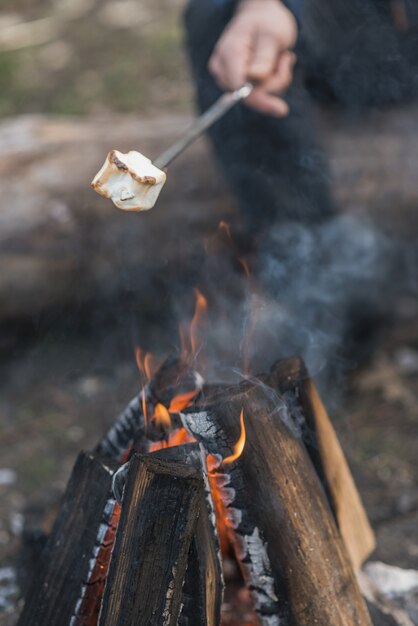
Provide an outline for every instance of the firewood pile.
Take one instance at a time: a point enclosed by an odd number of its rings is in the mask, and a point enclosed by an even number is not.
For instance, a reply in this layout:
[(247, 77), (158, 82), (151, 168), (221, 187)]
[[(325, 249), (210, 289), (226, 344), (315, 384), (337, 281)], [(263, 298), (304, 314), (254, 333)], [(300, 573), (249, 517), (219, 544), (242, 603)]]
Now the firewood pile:
[(93, 452), (79, 455), (19, 622), (19, 626), (57, 624), (76, 626), (180, 625), (185, 626), (243, 626), (247, 624), (267, 626), (368, 625), (372, 623), (355, 575), (374, 547), (374, 537), (342, 451), (321, 400), (300, 358), (279, 361), (268, 374), (246, 379), (236, 386), (206, 384), (190, 363), (179, 357), (167, 360), (125, 410)]

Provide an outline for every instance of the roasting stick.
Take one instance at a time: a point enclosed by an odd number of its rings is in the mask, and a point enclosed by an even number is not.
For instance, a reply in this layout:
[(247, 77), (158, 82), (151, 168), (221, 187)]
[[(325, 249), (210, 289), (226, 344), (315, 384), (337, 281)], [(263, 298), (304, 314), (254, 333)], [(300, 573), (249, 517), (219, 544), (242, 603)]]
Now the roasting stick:
[(224, 94), (205, 112), (198, 118), (191, 125), (175, 143), (154, 160), (154, 165), (160, 169), (164, 169), (194, 141), (199, 137), (218, 120), (240, 101), (246, 98), (250, 95), (254, 88), (251, 83), (246, 83), (240, 88), (232, 92), (228, 92)]
[(225, 93), (205, 112), (198, 118), (192, 124), (175, 143), (160, 155), (153, 162), (142, 154), (136, 151), (130, 151), (126, 155), (114, 149), (109, 153), (104, 164), (92, 182), (93, 189), (101, 195), (111, 199), (117, 207), (123, 210), (138, 212), (151, 209), (155, 204), (166, 180), (166, 169), (183, 151), (235, 105), (249, 96), (255, 87), (250, 83), (246, 83), (240, 88), (232, 92)]

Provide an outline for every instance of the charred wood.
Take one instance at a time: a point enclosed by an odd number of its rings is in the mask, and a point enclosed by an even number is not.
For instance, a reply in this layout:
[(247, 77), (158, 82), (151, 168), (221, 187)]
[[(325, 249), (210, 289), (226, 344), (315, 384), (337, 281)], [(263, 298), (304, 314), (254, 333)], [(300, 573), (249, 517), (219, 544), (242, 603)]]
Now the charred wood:
[(134, 397), (118, 417), (115, 422), (103, 438), (96, 448), (97, 454), (112, 458), (116, 461), (118, 461), (135, 437), (143, 436), (145, 432), (145, 418), (143, 412), (143, 401), (147, 402), (149, 393), (145, 388), (142, 393)]
[[(168, 410), (174, 398), (180, 396), (194, 398), (200, 393), (203, 385), (203, 379), (199, 373), (193, 370), (187, 362), (177, 357), (171, 357), (166, 360), (151, 380), (138, 395), (133, 398), (128, 405), (121, 413), (96, 448), (98, 454), (120, 461), (130, 448), (139, 453), (146, 453), (149, 447), (149, 443), (166, 439), (168, 435), (161, 427), (157, 428), (151, 419), (156, 405), (161, 402)], [(173, 412), (171, 416), (172, 420), (171, 429), (180, 428), (182, 424), (177, 413)]]
[(199, 473), (192, 467), (178, 463), (165, 461), (156, 458), (134, 456), (131, 460), (123, 498), (122, 511), (108, 576), (99, 622), (100, 626), (161, 626), (176, 626), (181, 608), (182, 591), (190, 548), (199, 512), (199, 504), (202, 482)]
[(184, 464), (195, 468), (203, 480), (203, 487), (200, 491), (199, 506), (199, 514), (189, 552), (187, 569), (184, 584), (182, 598), (182, 608), (179, 621), (179, 626), (218, 626), (220, 622), (221, 608), (224, 587), (221, 557), (214, 510), (214, 506), (207, 473), (206, 453), (200, 444), (195, 443), (161, 449), (146, 456), (158, 460)]
[[(255, 380), (251, 386), (247, 382), (227, 397), (214, 403), (207, 399), (183, 414), (185, 426), (213, 455), (220, 455), (218, 466), (219, 481), (228, 518), (231, 537), (246, 582), (253, 593), (256, 609), (261, 623), (266, 626), (290, 624), (297, 626), (311, 626), (315, 623), (337, 626), (370, 626), (371, 622), (359, 589), (349, 560), (318, 477), (301, 439), (292, 427), (290, 416), (286, 414), (286, 405), (273, 389)], [(230, 466), (222, 465), (222, 458), (229, 456), (240, 434), (239, 415), (244, 408), (247, 441), (242, 456)]]
[[(76, 463), (65, 494), (59, 514), (44, 550), (38, 574), (29, 590), (24, 608), (18, 622), (19, 626), (44, 626), (48, 624), (76, 624), (79, 611), (85, 597), (86, 591), (112, 515), (115, 503), (111, 491), (113, 468), (109, 467), (93, 456), (81, 453)], [(92, 612), (98, 614), (101, 598), (100, 594), (95, 594), (90, 605)]]
[(295, 358), (278, 362), (274, 367), (271, 374), (270, 383), (280, 394), (290, 400), (290, 413), (297, 414), (303, 421), (303, 438), (313, 463), (323, 483), (336, 519), (339, 530), (352, 563), (357, 571), (375, 548), (375, 538), (344, 454), (326, 410), (316, 388), (301, 359)]

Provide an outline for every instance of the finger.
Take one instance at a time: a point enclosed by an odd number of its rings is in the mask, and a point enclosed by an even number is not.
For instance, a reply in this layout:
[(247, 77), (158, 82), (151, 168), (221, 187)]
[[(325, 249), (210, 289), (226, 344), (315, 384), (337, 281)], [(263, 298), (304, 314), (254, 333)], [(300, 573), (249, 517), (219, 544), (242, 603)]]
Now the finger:
[(214, 76), (217, 82), (222, 89), (229, 90), (233, 90), (242, 86), (246, 80), (247, 74), (247, 68), (250, 51), (249, 41), (247, 37), (243, 36), (238, 37), (230, 35), (227, 32), (218, 43), (212, 56), (209, 61), (209, 70)]
[(254, 43), (254, 47), (251, 60), (248, 69), (247, 75), (250, 80), (258, 81), (262, 81), (267, 79), (275, 69), (278, 55), (280, 51), (276, 37), (264, 34), (261, 36), (257, 36)]
[(286, 50), (279, 58), (274, 73), (265, 81), (260, 85), (266, 92), (273, 93), (282, 93), (289, 87), (293, 80), (293, 69), (296, 62), (296, 55), (292, 52)]
[(288, 115), (289, 111), (289, 106), (283, 99), (261, 90), (254, 90), (250, 96), (246, 99), (245, 103), (252, 108), (264, 114), (276, 117), (284, 117)]

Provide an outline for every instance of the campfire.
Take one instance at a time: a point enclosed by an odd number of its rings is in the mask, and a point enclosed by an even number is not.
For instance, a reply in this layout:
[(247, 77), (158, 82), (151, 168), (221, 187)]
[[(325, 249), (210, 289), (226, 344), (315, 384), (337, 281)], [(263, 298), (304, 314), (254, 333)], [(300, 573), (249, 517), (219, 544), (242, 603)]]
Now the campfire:
[(374, 538), (338, 440), (318, 394), (300, 358), (279, 361), (267, 374), (244, 378), (237, 385), (206, 384), (200, 370), (199, 322), (207, 306), (204, 296), (196, 290), (196, 309), (188, 336), (181, 331), (182, 350), (157, 368), (154, 358), (138, 348), (135, 356), (145, 383), (91, 454), (81, 453), (73, 470), (59, 514), (43, 555), (39, 573), (27, 597), (18, 626), (58, 625), (81, 626), (246, 626), (348, 626), (372, 624), (356, 580), (356, 572), (374, 547)]

